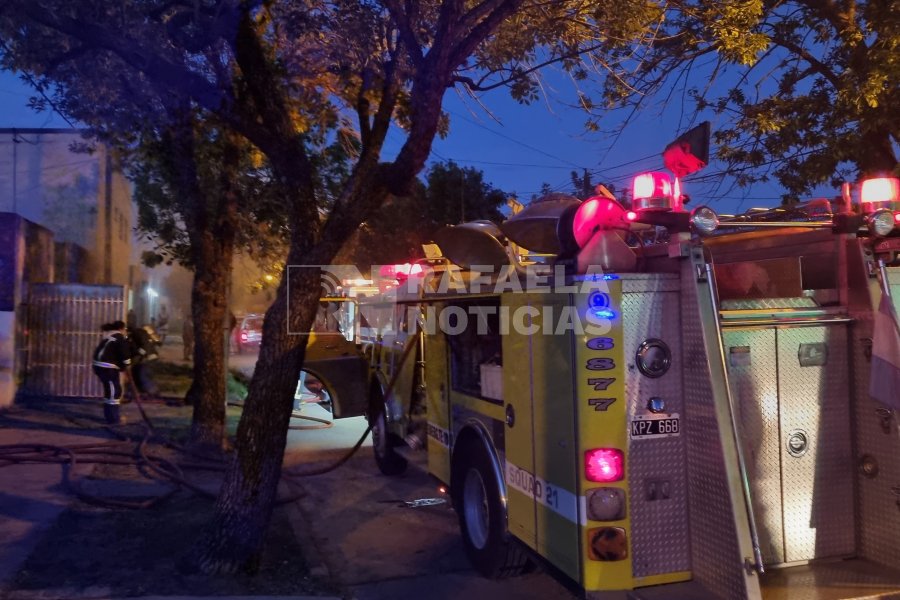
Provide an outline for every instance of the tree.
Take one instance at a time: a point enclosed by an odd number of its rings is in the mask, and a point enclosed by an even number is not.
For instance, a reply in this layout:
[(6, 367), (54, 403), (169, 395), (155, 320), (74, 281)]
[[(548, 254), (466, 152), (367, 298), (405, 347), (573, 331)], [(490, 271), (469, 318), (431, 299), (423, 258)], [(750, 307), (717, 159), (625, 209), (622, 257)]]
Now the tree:
[[(794, 196), (807, 192), (818, 184), (838, 184), (843, 180), (880, 172), (899, 172), (897, 151), (900, 138), (900, 11), (894, 1), (800, 0), (777, 2), (756, 0), (749, 2), (678, 2), (659, 12), (660, 25), (651, 41), (615, 52), (619, 73), (606, 79), (606, 105), (628, 104), (639, 108), (658, 91), (668, 88), (668, 99), (680, 89), (691, 94), (698, 110), (711, 109), (728, 122), (714, 134), (718, 155), (741, 186), (774, 177)], [(696, 79), (705, 79), (704, 86), (696, 86)]]
[[(64, 0), (8, 0), (0, 11), (0, 33), (15, 40), (6, 54), (26, 53), (36, 45), (52, 42), (59, 51), (48, 69), (56, 73), (72, 54), (85, 54), (175, 98), (186, 98), (250, 141), (267, 156), (292, 226), (288, 265), (328, 265), (346, 239), (390, 197), (406, 197), (427, 159), (433, 138), (449, 126), (441, 107), (445, 90), (458, 84), (473, 92), (508, 85), (514, 96), (526, 102), (536, 98), (536, 70), (554, 62), (575, 70), (579, 55), (598, 44), (599, 32), (624, 30), (617, 18), (630, 12), (626, 3), (619, 3), (597, 22), (592, 2), (578, 1), (548, 3), (537, 0), (434, 0), (402, 3), (396, 0), (274, 2), (226, 0), (186, 1), (121, 1), (98, 7), (95, 2)], [(214, 526), (201, 543), (200, 566), (210, 572), (254, 566), (270, 516), (279, 477), (296, 379), (303, 362), (306, 338), (294, 334), (311, 330), (321, 288), (318, 269), (289, 268), (284, 272), (276, 300), (265, 315), (260, 355), (237, 434), (236, 453), (216, 505)], [(359, 144), (347, 179), (328, 206), (328, 218), (320, 223), (316, 181), (315, 150), (318, 136), (336, 126), (340, 137), (356, 137)], [(407, 135), (398, 154), (389, 161), (381, 157), (385, 138), (394, 123)]]
[(570, 174), (575, 196), (582, 200), (584, 200), (595, 195), (594, 185), (592, 182), (591, 174), (586, 168), (580, 177), (577, 172), (573, 171)]
[(425, 196), (426, 204), (426, 216), (433, 225), (453, 224), (482, 219), (499, 221), (504, 218), (498, 207), (505, 204), (506, 194), (483, 181), (483, 173), (479, 170), (470, 167), (462, 168), (452, 161), (434, 164), (428, 172), (426, 179), (427, 183)]
[(452, 161), (444, 163), (436, 163), (425, 173), (425, 183), (415, 182), (412, 193), (403, 198), (390, 197), (371, 218), (364, 222), (335, 259), (337, 263), (348, 263), (365, 268), (374, 265), (404, 263), (423, 256), (422, 245), (430, 241), (434, 233), (442, 226), (468, 221), (481, 220), (501, 221), (505, 218), (498, 208), (506, 201), (506, 194), (485, 182), (483, 172), (473, 168), (463, 168)]
[(223, 330), (230, 320), (229, 301), (234, 256), (237, 251), (247, 253), (262, 261), (282, 260), (287, 228), (279, 206), (277, 194), (258, 152), (243, 138), (217, 125), (213, 118), (202, 119), (197, 113), (186, 113), (181, 129), (146, 130), (132, 151), (130, 174), (135, 183), (135, 197), (138, 207), (138, 231), (155, 244), (156, 253), (144, 260), (174, 262), (193, 270), (190, 307), (195, 334), (192, 383), (184, 400), (193, 406), (191, 440), (193, 444), (208, 447), (221, 447), (225, 441), (225, 370), (227, 351), (223, 341)]

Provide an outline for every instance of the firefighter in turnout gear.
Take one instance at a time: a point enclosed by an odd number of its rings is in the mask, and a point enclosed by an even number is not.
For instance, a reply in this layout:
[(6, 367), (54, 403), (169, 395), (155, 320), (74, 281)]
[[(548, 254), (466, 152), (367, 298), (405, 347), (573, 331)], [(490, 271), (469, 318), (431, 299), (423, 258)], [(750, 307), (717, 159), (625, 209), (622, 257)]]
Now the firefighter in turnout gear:
[(105, 336), (93, 353), (93, 370), (101, 382), (104, 388), (104, 415), (107, 422), (111, 424), (121, 423), (120, 406), (123, 390), (121, 379), (121, 371), (128, 371), (131, 361), (131, 351), (129, 343), (126, 337), (126, 324), (120, 320), (104, 325), (100, 328)]

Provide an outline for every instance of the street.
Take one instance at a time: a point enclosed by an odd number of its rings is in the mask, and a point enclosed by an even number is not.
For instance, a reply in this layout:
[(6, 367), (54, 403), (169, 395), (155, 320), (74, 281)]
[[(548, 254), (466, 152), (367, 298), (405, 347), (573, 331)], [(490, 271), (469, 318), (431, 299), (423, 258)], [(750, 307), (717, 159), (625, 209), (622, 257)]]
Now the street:
[[(430, 599), (481, 598), (561, 599), (577, 597), (551, 576), (540, 571), (501, 581), (487, 580), (474, 571), (465, 555), (455, 512), (450, 508), (448, 496), (439, 494), (437, 483), (425, 471), (426, 452), (415, 453), (406, 474), (392, 479), (380, 474), (372, 457), (371, 444), (367, 443), (354, 457), (334, 471), (303, 479), (300, 485), (305, 494), (298, 503), (308, 522), (319, 557), (331, 574), (356, 600), (384, 600), (398, 598), (426, 597)], [(366, 430), (363, 418), (339, 420), (331, 429), (290, 431), (284, 467), (290, 472), (300, 472), (325, 466), (338, 460)], [(448, 500), (443, 504), (410, 508), (404, 502), (433, 498)], [(327, 416), (326, 411), (308, 405), (302, 411), (313, 416)]]

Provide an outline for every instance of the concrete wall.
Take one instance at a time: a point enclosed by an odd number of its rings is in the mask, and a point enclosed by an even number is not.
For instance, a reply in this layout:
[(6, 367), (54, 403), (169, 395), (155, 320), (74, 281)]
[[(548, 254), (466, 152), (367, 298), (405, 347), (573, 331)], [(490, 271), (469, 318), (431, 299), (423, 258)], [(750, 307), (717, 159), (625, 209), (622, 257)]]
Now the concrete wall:
[(11, 405), (16, 389), (16, 344), (15, 309), (20, 303), (24, 266), (24, 237), (21, 226), (22, 219), (16, 215), (0, 212), (0, 408)]
[(47, 229), (15, 214), (0, 212), (0, 408), (11, 405), (22, 377), (26, 359), (27, 345), (25, 337), (25, 316), (23, 302), (29, 283), (45, 283), (54, 281), (54, 245), (53, 234)]

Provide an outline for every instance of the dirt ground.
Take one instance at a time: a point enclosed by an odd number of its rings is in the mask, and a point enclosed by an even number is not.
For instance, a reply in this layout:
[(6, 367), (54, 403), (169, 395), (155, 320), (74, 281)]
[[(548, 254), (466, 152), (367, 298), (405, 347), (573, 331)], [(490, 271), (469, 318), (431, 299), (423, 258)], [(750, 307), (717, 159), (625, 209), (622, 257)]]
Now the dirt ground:
[(12, 583), (10, 591), (56, 589), (84, 590), (102, 588), (115, 597), (154, 595), (321, 595), (333, 593), (326, 584), (311, 577), (284, 509), (276, 509), (266, 542), (260, 570), (256, 575), (207, 576), (182, 572), (211, 512), (212, 502), (195, 496), (179, 495), (156, 508), (144, 510), (114, 510), (98, 508), (79, 502), (64, 512), (38, 545)]
[[(326, 578), (311, 576), (296, 529), (297, 525), (291, 522), (291, 504), (275, 508), (258, 573), (229, 576), (207, 576), (189, 572), (191, 554), (212, 513), (213, 500), (183, 489), (156, 506), (141, 510), (100, 507), (75, 499), (45, 531), (17, 574), (5, 586), (5, 593), (15, 598), (53, 589), (57, 595), (124, 597), (151, 595), (338, 595)], [(85, 443), (116, 439), (100, 425), (102, 408), (98, 401), (35, 399), (0, 414), (0, 434), (12, 429), (85, 435)], [(135, 467), (97, 465), (90, 477), (79, 480), (80, 489), (104, 498), (135, 500), (157, 496), (172, 488), (169, 483), (147, 478)], [(190, 421), (191, 407), (169, 405), (159, 402), (144, 405), (158, 429), (173, 437), (182, 437)], [(191, 470), (186, 472), (191, 481), (210, 491), (217, 489), (222, 472)], [(138, 437), (140, 415), (133, 404), (122, 407), (132, 425), (122, 430)], [(169, 458), (184, 459), (175, 452), (154, 444), (149, 451)], [(233, 432), (239, 413), (239, 408), (229, 407), (229, 425)]]

